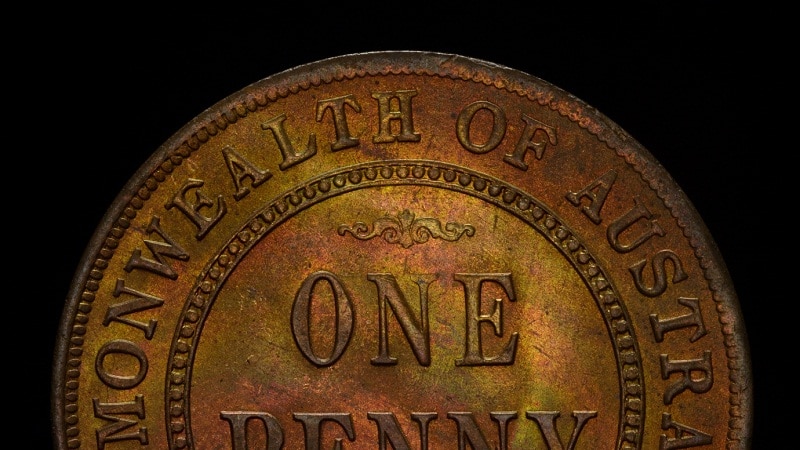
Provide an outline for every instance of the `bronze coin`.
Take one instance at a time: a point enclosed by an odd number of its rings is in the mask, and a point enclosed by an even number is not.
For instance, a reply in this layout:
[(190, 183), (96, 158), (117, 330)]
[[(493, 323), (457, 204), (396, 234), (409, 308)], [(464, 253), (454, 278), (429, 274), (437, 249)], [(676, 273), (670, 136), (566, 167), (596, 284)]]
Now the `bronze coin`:
[(170, 448), (419, 448), (747, 448), (751, 422), (749, 358), (738, 304), (726, 268), (707, 229), (679, 187), (646, 149), (600, 112), (548, 82), (513, 69), (456, 55), (412, 52), (383, 52), (351, 55), (315, 62), (268, 77), (225, 98), (180, 129), (142, 166), (110, 208), (80, 267), (63, 319), (54, 376), (55, 439), (60, 448), (147, 446)]

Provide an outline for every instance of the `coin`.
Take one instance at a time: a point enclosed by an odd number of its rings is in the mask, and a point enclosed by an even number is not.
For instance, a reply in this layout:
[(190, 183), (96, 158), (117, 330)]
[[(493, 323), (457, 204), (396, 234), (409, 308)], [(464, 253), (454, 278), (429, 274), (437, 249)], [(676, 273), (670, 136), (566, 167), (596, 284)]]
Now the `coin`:
[(714, 243), (687, 198), (651, 154), (601, 113), (549, 83), (513, 69), (455, 55), (409, 52), (348, 55), (302, 66), (262, 80), (217, 103), (172, 136), (139, 171), (111, 207), (81, 266), (62, 324), (54, 382), (56, 440), (61, 448), (149, 445), (156, 448), (313, 448), (326, 447), (465, 448), (746, 448), (750, 431), (749, 362), (735, 293)]

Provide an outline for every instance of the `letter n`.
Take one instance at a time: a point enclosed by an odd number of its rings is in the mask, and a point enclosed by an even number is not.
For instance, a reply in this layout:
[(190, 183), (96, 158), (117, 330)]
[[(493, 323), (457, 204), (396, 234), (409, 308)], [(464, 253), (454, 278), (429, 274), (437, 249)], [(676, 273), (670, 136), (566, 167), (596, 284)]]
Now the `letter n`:
[(379, 354), (370, 361), (375, 365), (392, 365), (397, 364), (397, 359), (389, 355), (388, 340), (388, 312), (387, 303), (394, 313), (420, 365), (429, 366), (431, 362), (428, 323), (427, 290), (429, 285), (423, 280), (418, 281), (420, 298), (421, 320), (417, 321), (412, 314), (410, 307), (407, 302), (394, 277), (390, 274), (371, 273), (366, 277), (377, 286), (378, 294), (379, 316), (378, 320), (379, 330)]

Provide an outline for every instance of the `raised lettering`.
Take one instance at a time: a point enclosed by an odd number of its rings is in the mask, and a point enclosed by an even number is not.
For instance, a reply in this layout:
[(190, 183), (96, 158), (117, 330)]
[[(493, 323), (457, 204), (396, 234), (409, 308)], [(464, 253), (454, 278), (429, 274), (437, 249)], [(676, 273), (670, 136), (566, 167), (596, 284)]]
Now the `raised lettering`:
[[(243, 157), (230, 146), (226, 146), (222, 151), (228, 170), (232, 178), (236, 191), (233, 195), (236, 200), (240, 200), (249, 194), (251, 188), (257, 187), (272, 177), (270, 170), (263, 170), (257, 167), (251, 162)], [(246, 179), (250, 179), (250, 187), (244, 185)]]
[[(499, 106), (487, 101), (477, 101), (465, 107), (459, 114), (456, 125), (456, 134), (459, 141), (464, 148), (473, 153), (480, 154), (486, 153), (492, 150), (498, 146), (504, 137), (506, 130), (506, 116)], [(486, 141), (482, 144), (474, 143), (471, 138), (470, 131), (471, 125), (475, 115), (480, 111), (488, 111), (492, 117), (492, 129)]]
[(661, 429), (667, 431), (671, 429), (675, 430), (675, 437), (671, 438), (664, 434), (660, 436), (659, 450), (673, 450), (712, 444), (712, 436), (690, 427), (673, 421), (671, 414), (665, 412), (662, 415), (662, 420)]
[(368, 274), (367, 279), (376, 284), (378, 292), (378, 307), (379, 347), (378, 356), (371, 359), (372, 364), (379, 365), (392, 365), (397, 364), (397, 359), (389, 355), (388, 336), (388, 312), (387, 303), (393, 312), (420, 365), (429, 366), (431, 362), (429, 332), (428, 309), (428, 283), (422, 279), (417, 281), (420, 298), (420, 311), (421, 321), (416, 321), (407, 302), (394, 277), (390, 274)]
[[(476, 419), (475, 413), (467, 411), (450, 411), (446, 416), (455, 423), (459, 450), (509, 450), (509, 424), (518, 418), (517, 411), (498, 411), (489, 413), (490, 419), (497, 424), (497, 439), (490, 442)], [(322, 439), (334, 439), (333, 450), (342, 450), (344, 437), (335, 437), (343, 434), (351, 443), (357, 440), (352, 414), (343, 412), (330, 412), (316, 413), (294, 412), (292, 418), (303, 425), (305, 450), (318, 450), (332, 447), (328, 444), (323, 445)], [(260, 422), (266, 439), (265, 450), (280, 450), (284, 443), (284, 432), (277, 418), (267, 412), (239, 411), (221, 411), (220, 418), (228, 422), (231, 432), (232, 450), (248, 450), (250, 445), (260, 440), (261, 433), (250, 422)], [(581, 434), (588, 422), (597, 416), (597, 411), (575, 411), (571, 414), (574, 420), (569, 442), (565, 445), (558, 433), (569, 429), (567, 424), (557, 424), (560, 411), (526, 411), (526, 417), (536, 424), (548, 450), (574, 450)], [(409, 438), (402, 428), (394, 413), (381, 411), (370, 411), (365, 416), (377, 426), (377, 449), (410, 450)], [(409, 415), (419, 425), (419, 450), (427, 450), (429, 446), (429, 423), (439, 417), (436, 412), (414, 412)], [(687, 443), (691, 440), (680, 437), (682, 433), (698, 431), (673, 422), (667, 415), (662, 426), (664, 430), (677, 429), (678, 439), (666, 439), (669, 445)], [(326, 421), (336, 425), (338, 429), (324, 428)], [(251, 437), (248, 433), (257, 433), (258, 437)]]
[(172, 267), (166, 263), (165, 256), (183, 261), (188, 261), (189, 255), (176, 242), (160, 228), (160, 217), (154, 216), (151, 220), (146, 229), (148, 234), (157, 233), (164, 241), (143, 240), (145, 244), (155, 259), (151, 259), (141, 256), (141, 250), (138, 249), (134, 250), (124, 269), (127, 273), (137, 269), (142, 269), (161, 276), (174, 280), (178, 278), (178, 275)]
[(280, 170), (285, 170), (297, 164), (310, 158), (316, 154), (317, 150), (316, 138), (313, 133), (309, 135), (308, 142), (305, 150), (300, 151), (296, 151), (285, 129), (284, 122), (286, 119), (286, 114), (282, 114), (265, 122), (260, 126), (264, 130), (270, 130), (277, 143), (283, 159), (279, 166)]
[(541, 432), (547, 446), (548, 450), (573, 450), (581, 432), (584, 427), (589, 420), (597, 416), (597, 411), (575, 411), (571, 414), (575, 420), (575, 425), (568, 445), (564, 447), (556, 427), (556, 419), (560, 416), (560, 412), (556, 411), (526, 411), (526, 417), (536, 422)]
[(553, 145), (557, 144), (556, 129), (524, 114), (523, 114), (522, 119), (526, 124), (521, 137), (516, 146), (513, 154), (506, 154), (503, 160), (507, 163), (519, 169), (524, 170), (528, 170), (528, 164), (524, 161), (526, 154), (529, 149), (533, 149), (535, 158), (540, 161), (543, 157), (547, 144)]
[(110, 442), (116, 442), (128, 440), (136, 440), (142, 445), (148, 445), (147, 427), (139, 427), (134, 431), (124, 434), (121, 432), (138, 425), (138, 421), (117, 417), (120, 415), (134, 416), (140, 420), (145, 418), (144, 395), (136, 395), (134, 401), (130, 402), (112, 403), (102, 403), (96, 398), (92, 399), (94, 416), (109, 421), (110, 423), (96, 431), (97, 444), (99, 449), (104, 449), (105, 445)]
[(581, 199), (585, 198), (589, 200), (588, 204), (581, 207), (581, 211), (595, 224), (600, 224), (602, 220), (600, 216), (600, 211), (617, 177), (617, 173), (613, 170), (610, 170), (578, 192), (570, 192), (566, 195), (566, 199), (575, 206), (581, 206), (582, 200)]
[(282, 428), (274, 416), (270, 414), (262, 412), (228, 411), (223, 411), (219, 413), (221, 418), (229, 423), (231, 431), (232, 450), (248, 450), (248, 431), (247, 426), (249, 421), (259, 421), (264, 427), (267, 440), (266, 450), (281, 450), (284, 441)]
[[(305, 436), (306, 450), (319, 450), (321, 447), (321, 429), (324, 422), (328, 421), (336, 423), (346, 432), (347, 438), (351, 441), (355, 441), (355, 434), (353, 428), (353, 424), (351, 415), (346, 413), (293, 413), (294, 420), (301, 422), (304, 428)], [(335, 438), (334, 450), (342, 450), (342, 438)]]
[(474, 414), (470, 412), (448, 412), (447, 417), (456, 422), (458, 430), (458, 450), (465, 450), (468, 443), (472, 450), (491, 450), (482, 431), (475, 421)]
[[(400, 91), (373, 93), (372, 97), (376, 99), (378, 103), (379, 123), (379, 133), (373, 137), (373, 143), (410, 142), (419, 142), (422, 136), (414, 131), (411, 99), (418, 94), (416, 90), (401, 90)], [(399, 133), (392, 132), (392, 122), (399, 122)], [(397, 107), (393, 108), (393, 100), (396, 100)]]
[[(352, 303), (339, 280), (334, 274), (324, 271), (318, 271), (306, 277), (296, 295), (291, 314), (291, 323), (294, 339), (299, 349), (309, 361), (320, 367), (332, 365), (341, 357), (351, 338), (353, 327), (353, 316)], [(311, 345), (310, 326), (311, 312), (310, 308), (312, 292), (316, 284), (321, 281), (326, 281), (331, 289), (336, 310), (335, 338), (334, 347), (330, 356), (326, 358), (320, 357), (314, 353)]]
[(517, 418), (518, 414), (515, 412), (490, 412), (491, 419), (497, 423), (498, 428), (499, 450), (508, 450), (508, 422)]
[(699, 300), (695, 298), (681, 298), (676, 301), (680, 304), (690, 308), (692, 312), (688, 314), (668, 319), (660, 320), (657, 314), (650, 314), (650, 319), (656, 341), (662, 343), (664, 333), (682, 328), (695, 327), (695, 333), (690, 337), (690, 342), (694, 342), (704, 336), (707, 332), (705, 328), (699, 305)]
[(116, 321), (141, 329), (144, 333), (145, 337), (149, 340), (153, 337), (157, 324), (157, 320), (151, 319), (146, 323), (122, 317), (122, 316), (152, 308), (160, 307), (165, 301), (157, 297), (134, 290), (126, 287), (124, 279), (118, 279), (112, 296), (117, 297), (124, 293), (136, 297), (133, 299), (114, 304), (108, 307), (103, 323), (104, 326), (108, 326), (112, 321)]
[(633, 277), (634, 282), (640, 293), (649, 297), (657, 297), (666, 291), (667, 285), (666, 262), (671, 261), (674, 270), (672, 281), (675, 285), (689, 278), (683, 269), (680, 258), (673, 252), (669, 250), (660, 250), (652, 259), (652, 268), (654, 279), (653, 287), (644, 286), (642, 274), (647, 260), (640, 261), (628, 268)]
[(438, 414), (433, 412), (427, 412), (425, 413), (411, 413), (411, 419), (419, 423), (420, 437), (420, 450), (428, 450), (428, 425), (430, 421), (438, 418)]
[(336, 134), (336, 141), (331, 143), (331, 151), (337, 151), (356, 146), (360, 143), (359, 139), (352, 137), (349, 129), (345, 112), (345, 105), (349, 106), (358, 113), (361, 113), (361, 108), (352, 94), (344, 96), (318, 101), (316, 111), (316, 119), (319, 123), (323, 118), (326, 110), (330, 110), (333, 120), (334, 127)]
[[(704, 393), (710, 390), (713, 384), (713, 377), (711, 355), (711, 351), (705, 350), (701, 359), (683, 360), (671, 361), (668, 355), (664, 354), (660, 355), (662, 379), (668, 380), (673, 373), (681, 373), (681, 379), (667, 388), (663, 396), (664, 404), (670, 406), (675, 396), (688, 389), (695, 393)], [(698, 372), (702, 375), (698, 378), (695, 378), (691, 375)]]
[[(174, 207), (178, 208), (198, 229), (195, 239), (202, 240), (205, 236), (220, 219), (225, 215), (227, 208), (226, 204), (221, 195), (217, 197), (216, 212), (211, 216), (206, 216), (201, 213), (202, 209), (214, 206), (214, 202), (206, 196), (198, 189), (204, 185), (203, 181), (195, 179), (189, 179), (179, 190), (172, 200), (165, 205), (168, 210)], [(195, 201), (191, 202), (186, 199), (188, 192), (195, 189)]]
[(500, 355), (493, 357), (487, 357), (483, 354), (480, 324), (487, 321), (492, 325), (496, 336), (502, 336), (502, 299), (495, 299), (492, 312), (488, 314), (481, 314), (481, 289), (484, 282), (495, 282), (503, 288), (510, 301), (515, 301), (516, 299), (510, 273), (482, 273), (474, 274), (463, 273), (454, 275), (454, 279), (464, 285), (466, 309), (466, 323), (465, 352), (463, 358), (456, 360), (455, 365), (460, 366), (472, 366), (513, 364), (516, 352), (518, 337), (518, 332), (512, 333), (511, 338)]
[[(620, 253), (627, 253), (635, 249), (642, 244), (655, 235), (664, 236), (665, 232), (661, 228), (659, 224), (653, 219), (653, 214), (635, 198), (635, 206), (629, 211), (610, 225), (607, 230), (607, 239), (613, 249)], [(645, 220), (649, 225), (638, 237), (628, 244), (621, 242), (620, 235), (641, 220)]]
[(391, 445), (394, 450), (410, 450), (408, 440), (401, 429), (394, 414), (389, 412), (369, 412), (367, 415), (368, 419), (374, 421), (378, 428), (378, 446), (379, 450), (387, 450), (387, 442)]
[[(106, 342), (99, 350), (95, 360), (95, 369), (98, 376), (103, 383), (112, 388), (117, 389), (130, 389), (138, 385), (145, 377), (148, 370), (148, 360), (146, 355), (142, 349), (133, 342), (120, 339)], [(132, 375), (120, 375), (111, 373), (107, 371), (104, 364), (105, 358), (112, 354), (130, 356), (136, 360), (136, 373)]]

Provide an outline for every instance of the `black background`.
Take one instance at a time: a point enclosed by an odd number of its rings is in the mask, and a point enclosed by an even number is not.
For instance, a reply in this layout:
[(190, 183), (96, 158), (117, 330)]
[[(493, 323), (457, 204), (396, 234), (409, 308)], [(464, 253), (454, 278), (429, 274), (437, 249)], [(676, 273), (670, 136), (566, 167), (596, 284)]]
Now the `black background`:
[(297, 3), (288, 8), (198, 6), (193, 11), (58, 11), (20, 31), (15, 41), (28, 43), (12, 66), (28, 86), (8, 95), (20, 98), (25, 111), (9, 110), (11, 123), (23, 122), (27, 134), (8, 150), (24, 163), (8, 163), (7, 170), (18, 174), (15, 193), (31, 209), (23, 222), (42, 229), (15, 233), (11, 239), (33, 244), (22, 253), (33, 258), (22, 272), (33, 279), (15, 301), (27, 311), (22, 323), (35, 329), (24, 334), (37, 348), (23, 357), (35, 375), (23, 377), (35, 383), (18, 406), (25, 410), (30, 448), (51, 447), (49, 413), (52, 355), (63, 305), (80, 258), (105, 210), (147, 157), (184, 124), (217, 101), (266, 76), (319, 59), (351, 53), (384, 50), (424, 50), (458, 54), (501, 64), (535, 75), (575, 95), (617, 123), (656, 156), (695, 205), (719, 247), (738, 293), (750, 340), (755, 393), (754, 450), (782, 443), (789, 422), (781, 407), (793, 395), (783, 375), (794, 355), (776, 356), (792, 349), (787, 330), (789, 305), (797, 300), (797, 292), (785, 278), (781, 254), (790, 252), (791, 232), (779, 218), (793, 207), (788, 199), (779, 210), (780, 183), (791, 152), (779, 138), (789, 126), (780, 122), (783, 89), (776, 57), (764, 56), (780, 47), (772, 22), (759, 13), (704, 4), (688, 7), (654, 6), (625, 9), (551, 7), (532, 3), (525, 6), (452, 4), (439, 13), (398, 2), (350, 9)]

